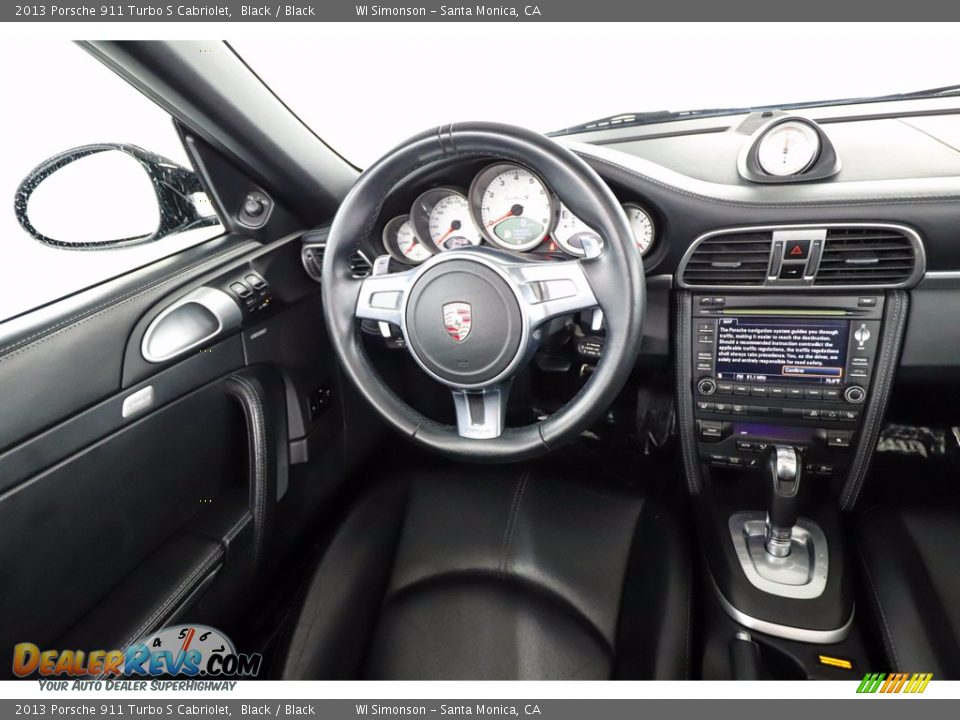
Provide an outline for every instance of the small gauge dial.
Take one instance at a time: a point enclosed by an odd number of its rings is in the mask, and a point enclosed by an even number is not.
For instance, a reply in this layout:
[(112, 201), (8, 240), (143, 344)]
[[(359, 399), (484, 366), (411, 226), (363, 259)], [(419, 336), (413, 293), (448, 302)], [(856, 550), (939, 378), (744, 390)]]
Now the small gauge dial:
[(570, 211), (565, 205), (561, 204), (557, 223), (551, 236), (566, 253), (579, 257), (584, 255), (582, 242), (585, 236), (591, 236), (599, 240), (599, 235), (596, 233), (577, 216)]
[(554, 202), (551, 194), (541, 179), (529, 170), (519, 165), (500, 163), (484, 169), (473, 181), (469, 194), (474, 220), (491, 243), (505, 249), (517, 251), (531, 250), (542, 243), (550, 229), (554, 215)]
[(630, 227), (633, 232), (636, 244), (642, 256), (646, 256), (654, 244), (655, 238), (655, 227), (652, 219), (649, 213), (642, 207), (635, 203), (624, 203), (623, 208), (628, 220)]
[(786, 176), (799, 174), (808, 169), (816, 160), (820, 151), (820, 137), (814, 128), (803, 122), (792, 120), (773, 125), (761, 138), (757, 147), (757, 161), (764, 172), (776, 176)]
[(408, 215), (402, 215), (394, 218), (388, 222), (383, 231), (383, 244), (388, 253), (399, 262), (411, 265), (417, 265), (428, 259), (433, 253), (428, 247), (421, 243), (417, 237)]
[(466, 197), (456, 190), (449, 188), (436, 188), (427, 191), (417, 198), (411, 211), (411, 220), (417, 237), (437, 250), (442, 251), (478, 245), (482, 242), (482, 237), (472, 218)]
[[(564, 205), (561, 205), (558, 222), (553, 234), (554, 238), (563, 250), (574, 256), (583, 256), (582, 239), (585, 235), (599, 236), (594, 231)], [(655, 240), (655, 226), (649, 213), (642, 207), (635, 203), (624, 203), (622, 207), (626, 215), (639, 251), (644, 256), (649, 252)]]

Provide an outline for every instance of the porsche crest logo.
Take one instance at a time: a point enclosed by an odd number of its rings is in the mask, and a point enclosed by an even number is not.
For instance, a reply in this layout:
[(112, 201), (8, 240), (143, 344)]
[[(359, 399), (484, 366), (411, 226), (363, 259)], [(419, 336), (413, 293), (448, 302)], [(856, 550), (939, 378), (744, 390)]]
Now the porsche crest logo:
[(472, 325), (472, 309), (470, 304), (465, 302), (452, 302), (442, 306), (444, 324), (447, 332), (454, 341), (458, 343), (464, 342), (470, 333)]

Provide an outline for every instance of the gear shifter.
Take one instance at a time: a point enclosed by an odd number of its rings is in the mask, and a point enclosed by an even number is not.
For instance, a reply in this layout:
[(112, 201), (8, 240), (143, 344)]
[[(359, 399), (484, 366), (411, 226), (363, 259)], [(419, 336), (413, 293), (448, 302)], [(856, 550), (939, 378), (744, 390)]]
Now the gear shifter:
[(771, 594), (796, 599), (812, 599), (820, 596), (826, 588), (829, 566), (829, 551), (826, 536), (820, 527), (811, 519), (798, 517), (802, 459), (798, 448), (787, 445), (774, 445), (768, 458), (768, 478), (770, 493), (767, 510), (745, 511), (732, 514), (727, 524), (737, 557), (748, 580), (754, 587)]
[(787, 557), (791, 551), (793, 530), (798, 518), (798, 496), (801, 477), (801, 465), (798, 451), (793, 446), (775, 445), (769, 457), (768, 468), (771, 479), (771, 490), (765, 528), (765, 540), (764, 547), (767, 553), (778, 558)]

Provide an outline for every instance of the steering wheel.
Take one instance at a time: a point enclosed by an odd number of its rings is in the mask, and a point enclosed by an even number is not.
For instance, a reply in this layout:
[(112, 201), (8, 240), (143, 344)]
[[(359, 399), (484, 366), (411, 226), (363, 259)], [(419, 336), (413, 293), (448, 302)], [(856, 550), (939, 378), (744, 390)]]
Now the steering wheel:
[[(628, 379), (639, 350), (645, 302), (645, 285), (641, 259), (624, 212), (609, 188), (581, 158), (543, 135), (509, 125), (476, 122), (439, 127), (409, 139), (363, 172), (340, 206), (329, 232), (322, 267), (322, 300), (332, 343), (346, 376), (392, 427), (421, 445), (464, 460), (506, 463), (542, 454), (573, 439), (604, 413)], [(513, 161), (535, 172), (603, 240), (584, 244), (586, 258), (539, 260), (485, 246), (436, 254), (414, 269), (360, 279), (351, 277), (349, 258), (374, 231), (386, 196), (407, 176), (428, 166), (461, 158), (465, 160), (484, 158)], [(603, 356), (586, 384), (565, 406), (542, 422), (515, 428), (503, 427), (511, 380), (533, 356), (547, 320), (597, 306), (603, 311), (607, 334)], [(407, 405), (383, 382), (364, 352), (358, 325), (362, 319), (388, 322), (401, 327), (407, 350), (424, 372), (451, 389), (458, 425), (438, 424)]]

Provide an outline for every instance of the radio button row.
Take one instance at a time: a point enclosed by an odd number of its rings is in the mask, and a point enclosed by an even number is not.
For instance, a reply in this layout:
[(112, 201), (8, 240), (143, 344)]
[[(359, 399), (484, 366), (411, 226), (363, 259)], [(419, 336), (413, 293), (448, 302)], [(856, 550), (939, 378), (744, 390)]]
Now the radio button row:
[(804, 388), (804, 399), (816, 399), (818, 400), (822, 398), (822, 390), (818, 388)]
[(786, 392), (784, 387), (768, 387), (768, 396), (774, 398), (781, 398), (785, 397)]
[(763, 386), (751, 386), (750, 391), (751, 396), (767, 397), (767, 387)]
[(756, 469), (760, 467), (760, 459), (756, 457), (750, 457), (744, 458), (737, 456), (728, 456), (720, 454), (709, 454), (709, 460), (711, 465), (717, 467), (745, 468), (750, 469)]
[(716, 392), (719, 394), (733, 394), (734, 387), (732, 383), (726, 382), (716, 382)]
[(793, 399), (802, 399), (804, 395), (804, 392), (802, 388), (796, 388), (790, 387), (786, 389), (786, 397)]
[(746, 385), (734, 384), (733, 389), (735, 395), (750, 395), (750, 387)]
[(823, 392), (823, 400), (840, 400), (841, 396), (841, 392), (840, 388), (824, 388), (822, 392)]

